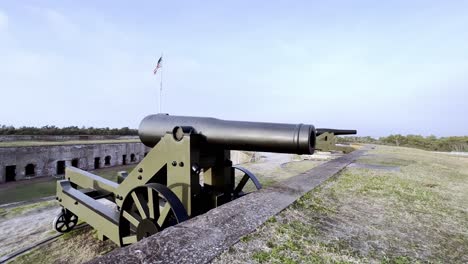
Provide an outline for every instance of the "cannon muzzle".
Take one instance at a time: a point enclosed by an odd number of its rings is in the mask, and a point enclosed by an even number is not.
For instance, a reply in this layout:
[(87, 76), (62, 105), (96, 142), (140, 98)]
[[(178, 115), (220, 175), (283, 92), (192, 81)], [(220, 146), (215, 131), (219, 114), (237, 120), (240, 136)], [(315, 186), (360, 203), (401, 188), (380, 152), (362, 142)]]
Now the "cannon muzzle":
[(357, 130), (353, 130), (337, 129), (321, 128), (317, 128), (316, 130), (316, 134), (317, 136), (324, 133), (329, 132), (327, 133), (332, 133), (335, 135), (353, 135), (357, 134)]
[(172, 131), (176, 127), (191, 127), (194, 133), (200, 134), (204, 136), (207, 144), (225, 149), (238, 150), (304, 154), (313, 154), (315, 146), (315, 129), (313, 125), (299, 124), (289, 124), (239, 121), (230, 121), (213, 118), (203, 117), (173, 116), (166, 114), (156, 114), (145, 117), (141, 122), (139, 128), (139, 135), (141, 140), (146, 146), (151, 147), (155, 146), (163, 136)]

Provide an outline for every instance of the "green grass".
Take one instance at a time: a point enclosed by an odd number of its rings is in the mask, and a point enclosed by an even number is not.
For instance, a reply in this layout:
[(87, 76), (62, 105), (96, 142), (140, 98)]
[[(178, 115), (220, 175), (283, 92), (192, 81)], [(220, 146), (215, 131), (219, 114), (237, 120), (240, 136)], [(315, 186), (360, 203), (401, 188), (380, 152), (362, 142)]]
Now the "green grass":
[(215, 263), (229, 262), (234, 263), (252, 262), (257, 263), (391, 263), (399, 264), (410, 263), (468, 263), (468, 197), (468, 158), (454, 157), (414, 149), (380, 146), (376, 150), (370, 151), (371, 155), (360, 158), (359, 162), (371, 164), (399, 166), (401, 171), (391, 171), (351, 168), (346, 169), (320, 187), (308, 193), (275, 217), (276, 221), (268, 221), (255, 232), (232, 247), (217, 259)]
[(96, 231), (91, 229), (90, 227), (85, 227), (85, 228), (74, 230), (59, 238), (55, 242), (43, 245), (29, 252), (14, 259), (9, 263), (70, 263), (68, 264), (77, 263), (83, 263), (92, 260), (95, 256), (104, 254), (117, 247), (109, 240), (103, 242), (98, 240), (97, 239)]
[(8, 212), (6, 209), (0, 208), (0, 218), (6, 217), (6, 216)]
[(44, 201), (42, 202), (25, 205), (4, 209), (0, 209), (0, 217), (3, 218), (11, 218), (20, 215), (27, 214), (28, 212), (35, 211), (39, 209), (43, 209), (57, 206), (57, 204), (55, 200), (51, 200), (53, 201)]
[(42, 182), (36, 182), (28, 183), (28, 181), (23, 181), (21, 185), (17, 185), (0, 189), (0, 204), (12, 203), (13, 202), (25, 201), (54, 195), (56, 191), (56, 181), (51, 178), (50, 180)]
[(21, 147), (42, 146), (46, 146), (67, 145), (75, 145), (98, 144), (105, 144), (128, 143), (135, 143), (142, 142), (138, 139), (115, 139), (113, 140), (81, 140), (59, 141), (14, 141), (0, 142), (0, 147)]
[[(246, 164), (245, 167), (252, 171), (261, 184), (263, 188), (271, 186), (285, 179), (307, 171), (311, 169), (321, 163), (321, 162), (306, 160), (302, 160), (300, 161), (295, 161), (289, 162), (280, 167), (273, 168), (267, 171), (257, 172), (253, 169), (249, 168), (250, 165), (255, 163)], [(251, 192), (256, 190), (254, 185), (250, 180), (244, 188), (244, 192)], [(238, 182), (239, 183), (243, 175), (244, 174), (236, 170), (236, 186)]]
[(129, 174), (136, 166), (136, 164), (131, 164), (133, 165), (128, 165), (116, 167), (104, 168), (97, 170), (91, 172), (93, 173), (109, 180), (117, 182), (117, 173), (121, 171), (127, 171)]
[[(34, 181), (28, 182), (28, 180), (25, 180), (20, 183), (14, 185), (9, 187), (5, 187), (0, 189), (0, 204), (12, 203), (13, 202), (26, 201), (40, 198), (55, 195), (56, 191), (56, 180), (51, 177), (44, 181)], [(117, 167), (105, 168), (93, 171), (92, 173), (113, 181), (117, 180), (117, 171), (127, 170), (129, 172), (137, 165), (126, 165)]]

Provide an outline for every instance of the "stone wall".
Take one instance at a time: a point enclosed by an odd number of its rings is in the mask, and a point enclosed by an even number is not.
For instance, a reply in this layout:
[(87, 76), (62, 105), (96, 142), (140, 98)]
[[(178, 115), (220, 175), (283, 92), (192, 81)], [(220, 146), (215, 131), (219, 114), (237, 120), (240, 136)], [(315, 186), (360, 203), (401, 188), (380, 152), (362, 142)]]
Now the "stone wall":
[[(10, 147), (0, 148), (0, 183), (13, 180), (11, 174), (13, 169), (15, 169), (15, 175), (14, 180), (19, 180), (42, 176), (60, 176), (62, 165), (70, 166), (75, 165), (80, 169), (91, 170), (98, 168), (110, 167), (127, 164), (138, 163), (150, 149), (146, 147), (141, 143), (117, 143), (115, 144), (95, 144), (73, 145), (51, 146), (19, 147)], [(25, 170), (29, 163), (29, 167), (29, 171)], [(109, 161), (106, 165), (106, 156)], [(31, 175), (26, 175), (28, 171)], [(126, 160), (123, 159), (126, 154)], [(16, 165), (16, 168), (11, 167)]]
[[(141, 143), (126, 142), (128, 143), (97, 144), (60, 145), (54, 146), (9, 147), (4, 147), (0, 148), (0, 184), (6, 182), (27, 179), (44, 176), (55, 176), (59, 177), (63, 175), (61, 171), (66, 166), (75, 166), (84, 170), (93, 170), (97, 168), (102, 168), (137, 163), (142, 160), (146, 153), (152, 150)], [(255, 161), (255, 152), (231, 151), (231, 158), (234, 164), (241, 164), (247, 162)], [(70, 136), (48, 136), (48, 140), (70, 140)], [(99, 137), (93, 136), (92, 140), (99, 139), (105, 139)], [(24, 136), (27, 140), (31, 140), (30, 136)], [(40, 140), (37, 137), (32, 140)], [(127, 156), (124, 162), (124, 155)], [(108, 164), (105, 159), (109, 159)], [(29, 169), (25, 169), (28, 165)]]

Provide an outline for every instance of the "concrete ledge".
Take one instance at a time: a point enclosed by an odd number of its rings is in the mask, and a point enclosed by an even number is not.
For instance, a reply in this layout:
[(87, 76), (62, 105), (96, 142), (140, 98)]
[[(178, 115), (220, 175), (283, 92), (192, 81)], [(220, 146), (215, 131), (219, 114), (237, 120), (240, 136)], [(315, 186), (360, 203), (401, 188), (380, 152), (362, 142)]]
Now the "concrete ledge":
[(318, 166), (307, 172), (288, 179), (273, 187), (267, 188), (248, 195), (212, 210), (203, 215), (198, 216), (180, 224), (166, 229), (155, 235), (130, 246), (117, 249), (104, 256), (94, 259), (89, 263), (204, 263), (208, 262), (237, 242), (242, 237), (252, 232), (272, 216), (277, 214), (303, 195), (319, 185), (343, 169), (367, 150), (359, 150)]

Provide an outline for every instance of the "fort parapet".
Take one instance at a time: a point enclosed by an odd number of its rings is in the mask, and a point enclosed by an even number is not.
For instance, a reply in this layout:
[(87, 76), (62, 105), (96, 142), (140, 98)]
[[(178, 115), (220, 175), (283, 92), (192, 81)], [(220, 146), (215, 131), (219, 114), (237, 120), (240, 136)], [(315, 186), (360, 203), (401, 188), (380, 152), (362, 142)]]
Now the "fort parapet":
[[(122, 137), (88, 136), (85, 138), (78, 136), (53, 136), (49, 137), (25, 136), (13, 136), (16, 140), (3, 136), (2, 139), (4, 146), (0, 148), (0, 184), (7, 182), (43, 176), (54, 176), (61, 177), (65, 172), (65, 166), (74, 166), (84, 170), (92, 170), (106, 167), (110, 167), (130, 164), (139, 162), (150, 149), (144, 145), (133, 137)], [(45, 142), (42, 146), (37, 140)], [(34, 140), (34, 144), (28, 141)], [(102, 143), (98, 143), (99, 140), (103, 140)]]

